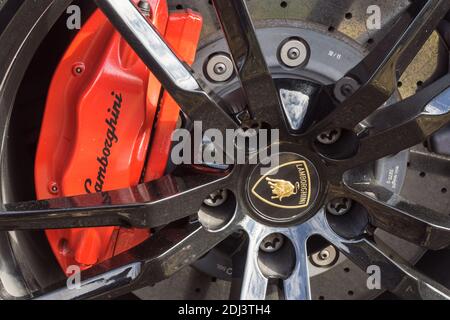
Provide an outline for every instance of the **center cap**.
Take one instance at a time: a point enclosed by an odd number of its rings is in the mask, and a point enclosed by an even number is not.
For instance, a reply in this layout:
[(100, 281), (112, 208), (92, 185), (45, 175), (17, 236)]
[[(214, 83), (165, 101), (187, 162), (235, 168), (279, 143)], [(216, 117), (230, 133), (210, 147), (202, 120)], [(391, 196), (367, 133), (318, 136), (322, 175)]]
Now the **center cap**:
[(268, 169), (262, 165), (258, 165), (251, 174), (248, 184), (248, 193), (251, 204), (256, 210), (257, 215), (266, 220), (273, 222), (285, 223), (294, 221), (305, 216), (314, 204), (317, 198), (320, 188), (320, 183), (318, 174), (316, 169), (312, 162), (298, 154), (292, 153), (280, 153), (278, 165)]

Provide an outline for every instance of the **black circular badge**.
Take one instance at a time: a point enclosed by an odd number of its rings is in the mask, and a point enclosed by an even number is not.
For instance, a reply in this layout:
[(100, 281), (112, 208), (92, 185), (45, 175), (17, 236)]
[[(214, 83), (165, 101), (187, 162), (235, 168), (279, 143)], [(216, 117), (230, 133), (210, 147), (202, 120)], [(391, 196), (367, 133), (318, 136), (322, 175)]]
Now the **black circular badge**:
[(319, 177), (316, 169), (311, 161), (295, 153), (280, 153), (278, 156), (278, 161), (273, 161), (270, 166), (261, 164), (256, 167), (251, 174), (248, 183), (248, 193), (251, 204), (256, 210), (258, 215), (267, 220), (274, 222), (286, 223), (300, 218), (306, 214), (316, 201), (320, 187)]

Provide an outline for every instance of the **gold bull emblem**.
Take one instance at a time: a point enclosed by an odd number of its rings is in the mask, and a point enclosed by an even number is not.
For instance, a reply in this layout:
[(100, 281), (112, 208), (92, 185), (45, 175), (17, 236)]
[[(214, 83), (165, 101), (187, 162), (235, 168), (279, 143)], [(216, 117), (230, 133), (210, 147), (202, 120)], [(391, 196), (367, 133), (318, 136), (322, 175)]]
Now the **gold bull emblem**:
[(300, 184), (297, 182), (295, 185), (288, 181), (279, 179), (273, 179), (266, 177), (266, 182), (267, 180), (268, 184), (272, 190), (273, 196), (270, 198), (274, 199), (278, 199), (281, 202), (284, 198), (288, 198), (298, 193), (300, 189)]

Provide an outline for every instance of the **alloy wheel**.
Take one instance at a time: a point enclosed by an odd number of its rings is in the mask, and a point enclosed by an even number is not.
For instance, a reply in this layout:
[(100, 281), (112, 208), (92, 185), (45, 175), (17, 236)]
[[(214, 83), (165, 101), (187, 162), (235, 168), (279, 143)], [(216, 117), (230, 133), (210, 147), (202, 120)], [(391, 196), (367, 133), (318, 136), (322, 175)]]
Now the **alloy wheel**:
[[(160, 281), (197, 260), (222, 241), (237, 232), (245, 232), (248, 237), (245, 268), (239, 291), (241, 299), (265, 299), (269, 279), (277, 278), (282, 282), (285, 299), (311, 299), (308, 265), (307, 240), (318, 234), (362, 269), (375, 265), (382, 271), (381, 286), (393, 292), (400, 285), (406, 289), (404, 298), (450, 298), (448, 289), (423, 275), (387, 247), (373, 241), (373, 227), (379, 228), (426, 248), (436, 250), (447, 247), (450, 240), (450, 220), (449, 216), (409, 202), (361, 173), (362, 168), (375, 161), (418, 145), (450, 122), (450, 76), (446, 75), (412, 97), (386, 107), (380, 108), (394, 93), (397, 87), (397, 76), (402, 73), (450, 7), (446, 1), (433, 0), (415, 2), (396, 22), (388, 36), (336, 84), (323, 87), (317, 107), (322, 111), (313, 117), (307, 128), (297, 129), (289, 120), (267, 65), (251, 19), (244, 1), (213, 1), (231, 54), (230, 59), (237, 72), (246, 101), (245, 109), (234, 114), (225, 100), (215, 94), (189, 69), (180, 61), (165, 42), (131, 2), (119, 0), (96, 0), (97, 4), (177, 102), (188, 119), (202, 121), (204, 128), (222, 130), (243, 128), (251, 121), (280, 131), (276, 155), (281, 161), (274, 179), (259, 172), (261, 165), (235, 165), (224, 170), (203, 170), (190, 166), (180, 166), (174, 173), (156, 181), (117, 191), (51, 200), (4, 204), (0, 216), (0, 230), (49, 229), (119, 225), (129, 227), (162, 228), (142, 245), (84, 272), (81, 290), (72, 291), (63, 289), (43, 293), (42, 298), (77, 298), (110, 297)], [(273, 187), (286, 186), (287, 177), (294, 177), (306, 194), (293, 190), (283, 195), (292, 202), (282, 207), (272, 199)], [(229, 194), (216, 210), (200, 210), (216, 192)], [(285, 269), (266, 265), (265, 257), (271, 254), (282, 254)], [(200, 223), (181, 227), (176, 221), (196, 215)], [(376, 126), (366, 127), (363, 121), (369, 117)], [(289, 51), (285, 54), (295, 60), (299, 53)]]

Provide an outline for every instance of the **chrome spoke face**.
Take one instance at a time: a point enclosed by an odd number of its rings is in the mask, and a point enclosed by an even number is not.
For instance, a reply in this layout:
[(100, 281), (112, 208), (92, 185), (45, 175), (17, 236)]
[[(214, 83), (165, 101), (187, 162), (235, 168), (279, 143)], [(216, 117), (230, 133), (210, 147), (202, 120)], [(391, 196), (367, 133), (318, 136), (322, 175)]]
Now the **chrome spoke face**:
[(260, 248), (260, 244), (263, 240), (266, 232), (265, 227), (249, 219), (246, 220), (244, 228), (248, 230), (249, 240), (247, 257), (245, 267), (241, 292), (240, 298), (244, 300), (265, 300), (268, 283), (268, 278), (262, 273), (258, 264), (258, 259)]
[(286, 228), (269, 227), (260, 223), (253, 219), (247, 217), (239, 224), (247, 233), (249, 240), (245, 268), (241, 290), (241, 299), (265, 299), (268, 285), (269, 279), (280, 279), (283, 283), (283, 289), (285, 298), (291, 300), (307, 300), (311, 299), (310, 284), (308, 268), (308, 257), (306, 249), (306, 243), (309, 237), (310, 230), (307, 224), (294, 227)]
[[(309, 261), (306, 243), (312, 235), (319, 235), (325, 239), (333, 246), (364, 271), (377, 270), (380, 275), (380, 287), (400, 295), (404, 298), (417, 299), (450, 299), (450, 291), (438, 283), (417, 271), (402, 258), (396, 254), (387, 246), (380, 242), (376, 243), (363, 237), (351, 240), (339, 235), (331, 226), (326, 214), (323, 210), (310, 220), (299, 226), (288, 228), (267, 227), (250, 218), (245, 218), (239, 225), (248, 233), (249, 241), (245, 269), (241, 290), (241, 298), (252, 300), (266, 298), (267, 287), (270, 278), (282, 280), (284, 298), (290, 300), (311, 300), (310, 273), (308, 269)], [(285, 266), (290, 264), (285, 260), (280, 260), (282, 250), (288, 251), (285, 246), (289, 247), (291, 244), (295, 262), (290, 269)], [(273, 255), (272, 261), (264, 257), (264, 253)], [(275, 245), (279, 239), (283, 239), (281, 245)], [(278, 266), (277, 261), (284, 264), (283, 268)], [(269, 244), (268, 249), (262, 249)]]
[(296, 262), (295, 268), (292, 273), (291, 276), (283, 281), (283, 286), (285, 298), (288, 300), (310, 300), (311, 296), (310, 273), (309, 273), (307, 245), (308, 235), (308, 231), (307, 226), (300, 226), (302, 227), (291, 230), (290, 235), (295, 248)]

